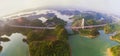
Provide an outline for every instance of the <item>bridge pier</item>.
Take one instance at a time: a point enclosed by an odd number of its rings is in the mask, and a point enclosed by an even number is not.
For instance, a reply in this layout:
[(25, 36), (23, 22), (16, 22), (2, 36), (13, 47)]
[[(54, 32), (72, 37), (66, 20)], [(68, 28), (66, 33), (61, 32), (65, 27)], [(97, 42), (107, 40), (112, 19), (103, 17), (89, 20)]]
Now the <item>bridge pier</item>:
[(83, 30), (85, 28), (84, 25), (84, 21), (85, 21), (83, 17), (82, 22), (81, 26)]

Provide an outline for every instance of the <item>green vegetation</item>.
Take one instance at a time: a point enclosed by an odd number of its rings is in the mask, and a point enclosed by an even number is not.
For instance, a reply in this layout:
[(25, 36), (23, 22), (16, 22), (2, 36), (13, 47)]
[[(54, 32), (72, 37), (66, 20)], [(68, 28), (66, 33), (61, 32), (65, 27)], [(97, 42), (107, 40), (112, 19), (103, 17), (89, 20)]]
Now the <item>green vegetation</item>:
[[(3, 30), (0, 31), (3, 33), (0, 33), (1, 34), (5, 34), (8, 33), (6, 34), (14, 33), (16, 32), (21, 33), (27, 36), (27, 39), (23, 39), (23, 41), (28, 43), (29, 46), (30, 56), (70, 56), (70, 48), (68, 42), (67, 44), (68, 36), (67, 32), (64, 27), (64, 26), (66, 23), (66, 22), (55, 16), (55, 17), (49, 19), (44, 23), (41, 22), (43, 21), (36, 19), (32, 21), (29, 20), (25, 18), (17, 19), (16, 18), (12, 24), (22, 25), (31, 26), (43, 26), (47, 27), (45, 26), (57, 27), (53, 30), (48, 30), (44, 29), (40, 30), (36, 29), (31, 29), (23, 28), (11, 27), (7, 25), (5, 26)], [(85, 26), (92, 25), (97, 25), (103, 23), (100, 21), (96, 21), (98, 20), (93, 19), (93, 16), (83, 16), (85, 17), (79, 16), (77, 16), (72, 18), (75, 18), (75, 21), (74, 21), (72, 26), (81, 26), (81, 22), (84, 17), (85, 21)], [(94, 38), (99, 35), (98, 28), (93, 28), (91, 29), (81, 29), (79, 30), (79, 34), (85, 36), (92, 38)], [(119, 29), (115, 27), (119, 25), (111, 25), (107, 24), (104, 28), (104, 30), (106, 33), (110, 33), (115, 31), (115, 30), (119, 30)], [(111, 48), (114, 54), (114, 55), (118, 55), (119, 56), (120, 54), (118, 54), (120, 50), (120, 46), (115, 46), (117, 47), (113, 47)], [(115, 39), (116, 39), (120, 40), (120, 34), (118, 34), (112, 37)], [(0, 47), (0, 51), (2, 49), (1, 45)], [(3, 40), (10, 40), (8, 39), (2, 39)], [(114, 28), (114, 31), (113, 29)], [(0, 39), (1, 41), (1, 38)]]
[(0, 38), (0, 41), (6, 42), (11, 40), (10, 39), (5, 37), (4, 38)]
[(93, 38), (97, 36), (98, 34), (99, 36), (99, 33), (97, 29), (95, 28), (91, 29), (80, 29), (79, 31), (80, 35), (87, 36), (91, 38)]
[(120, 25), (118, 24), (112, 24), (114, 25), (107, 24), (104, 28), (105, 33), (111, 33), (115, 32), (117, 33), (110, 37), (112, 39), (110, 40), (114, 40), (120, 42), (120, 31), (119, 33), (120, 29)]
[(118, 24), (111, 24), (113, 25), (107, 24), (108, 25), (104, 26), (104, 29), (105, 33), (110, 34), (108, 33), (112, 33), (116, 31), (120, 31), (120, 25)]
[(72, 26), (81, 26), (82, 19), (77, 19), (79, 20), (75, 20), (72, 24)]
[(88, 19), (90, 20), (86, 20), (85, 25), (98, 25), (100, 23), (98, 22), (97, 21), (93, 19)]
[(109, 34), (107, 33), (112, 33), (113, 31), (113, 27), (115, 26), (108, 24), (104, 27), (104, 28), (105, 33)]
[(15, 32), (19, 33), (23, 33), (21, 34), (25, 35), (29, 32), (33, 30), (33, 29), (21, 28), (15, 27), (11, 27), (7, 25), (6, 25), (2, 31), (0, 31), (2, 36), (4, 34), (5, 34), (9, 36), (13, 33), (17, 33)]
[(114, 27), (115, 31), (120, 31), (120, 24), (114, 24)]
[(27, 23), (31, 26), (45, 26), (43, 22), (42, 24), (42, 21), (38, 19), (36, 19)]
[(116, 41), (120, 42), (120, 33), (115, 34), (117, 35), (111, 36), (111, 39)]
[(43, 24), (40, 20), (36, 19), (32, 21), (31, 21), (25, 18), (16, 19), (12, 21), (12, 24), (26, 26), (40, 26), (38, 27), (43, 26), (45, 27), (50, 26), (55, 27), (57, 28), (52, 30), (44, 29), (39, 30), (41, 29), (31, 29), (25, 28), (11, 27), (8, 25), (4, 25), (6, 26), (2, 29), (4, 30), (0, 30), (1, 34), (0, 32), (1, 35), (5, 34), (10, 35), (13, 33), (22, 33), (22, 34), (27, 36), (27, 39), (23, 39), (23, 41), (28, 43), (29, 46), (30, 56), (70, 56), (70, 48), (68, 43), (67, 42), (68, 36), (66, 30), (64, 28), (64, 24), (65, 26), (66, 22), (55, 16), (55, 17), (52, 18), (48, 20)]
[(69, 54), (70, 51), (68, 47), (70, 46), (66, 43), (66, 42), (58, 40), (54, 41), (36, 41), (32, 42), (29, 44), (30, 50), (30, 55), (33, 56), (70, 56), (70, 52)]
[(115, 46), (111, 48), (111, 53), (112, 51), (113, 56), (120, 56), (120, 45), (116, 45), (118, 46)]
[[(29, 47), (30, 53), (31, 56), (70, 56), (70, 49), (68, 44), (67, 41), (68, 36), (67, 38), (67, 33), (65, 29), (64, 30), (64, 25), (58, 25), (57, 24), (56, 29), (52, 30), (43, 30), (38, 32), (34, 32), (32, 31), (27, 34), (27, 39), (29, 43)], [(54, 39), (55, 37), (54, 41), (50, 40), (46, 40), (46, 36), (52, 36), (50, 35), (55, 36)]]
[(23, 38), (22, 41), (28, 44), (29, 44), (27, 39)]
[(68, 37), (67, 31), (65, 30), (64, 25), (57, 25), (55, 30), (54, 31), (55, 34), (58, 40), (67, 41)]
[(0, 48), (0, 52), (1, 52), (3, 47), (1, 45)]
[[(19, 25), (26, 26), (42, 26), (40, 27), (45, 26), (43, 27), (48, 26), (55, 26), (59, 24), (64, 25), (66, 22), (63, 20), (59, 18), (56, 17), (58, 16), (53, 16), (55, 17), (50, 18), (45, 22), (43, 23), (41, 20), (37, 19), (30, 20), (24, 17), (23, 17), (16, 19), (13, 20), (9, 23), (11, 24)], [(11, 23), (11, 22), (12, 22), (13, 23)]]
[(97, 25), (103, 23), (100, 21), (98, 21), (94, 19), (91, 17), (83, 17), (79, 15), (73, 17), (75, 20), (72, 25), (73, 26), (81, 26), (82, 19), (85, 19), (84, 25), (86, 26), (93, 25)]
[[(81, 27), (81, 23), (83, 18), (85, 19), (84, 25), (86, 26), (93, 25), (97, 25), (101, 23), (96, 21), (97, 20), (92, 19), (88, 18), (90, 19), (79, 16), (75, 16), (72, 18), (75, 18), (75, 20), (72, 25), (74, 28), (74, 26), (77, 27)], [(79, 31), (80, 35), (86, 36), (92, 38), (97, 37), (95, 36), (99, 35), (98, 29), (101, 29), (99, 28), (95, 28), (91, 29), (80, 29)]]
[(42, 40), (43, 38), (44, 37), (45, 37), (44, 33), (45, 35), (45, 31), (43, 30), (40, 32), (36, 32), (32, 31), (28, 32), (27, 37), (27, 39), (29, 42)]
[(12, 24), (19, 25), (26, 25), (30, 26), (28, 25), (35, 26), (45, 26), (42, 22), (42, 21), (38, 19), (30, 20), (26, 19), (28, 18), (22, 17), (21, 18), (15, 19), (13, 20)]
[[(49, 24), (47, 25), (52, 24), (54, 25), (52, 26), (61, 25), (65, 25), (67, 23), (65, 21), (59, 18), (56, 17), (58, 16), (54, 16), (53, 18), (46, 21), (45, 23)], [(53, 24), (53, 23), (54, 23), (55, 24)]]
[[(107, 24), (104, 28), (105, 33), (111, 33), (116, 32), (116, 34), (110, 37), (110, 39), (115, 41), (120, 42), (120, 31), (119, 33), (120, 29), (120, 25), (118, 24), (111, 24), (113, 25)], [(110, 50), (113, 55), (114, 56), (120, 56), (120, 45), (116, 45), (118, 46), (111, 47)]]

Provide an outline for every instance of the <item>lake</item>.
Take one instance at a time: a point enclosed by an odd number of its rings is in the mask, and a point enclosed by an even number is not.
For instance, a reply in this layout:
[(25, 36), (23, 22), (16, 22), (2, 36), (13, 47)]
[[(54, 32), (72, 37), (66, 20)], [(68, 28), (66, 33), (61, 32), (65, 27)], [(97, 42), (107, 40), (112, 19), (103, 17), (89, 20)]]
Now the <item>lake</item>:
[[(71, 47), (72, 51), (72, 56), (107, 56), (106, 52), (107, 50), (107, 48), (109, 48), (113, 46), (118, 45), (118, 43), (114, 41), (112, 41), (109, 39), (110, 35), (111, 34), (105, 34), (103, 30), (99, 30), (100, 34), (100, 35), (93, 39), (92, 39), (85, 37), (81, 36), (78, 34), (70, 35), (69, 38), (69, 43)], [(14, 33), (10, 36), (5, 36), (7, 37), (11, 40), (8, 42), (1, 42), (2, 47), (3, 45), (3, 50), (1, 51), (0, 56), (29, 56), (29, 49), (27, 43), (25, 43), (21, 40), (24, 38), (25, 38), (27, 37), (19, 33)]]
[(19, 33), (14, 33), (10, 36), (5, 36), (7, 37), (11, 40), (7, 42), (1, 42), (1, 44), (3, 47), (2, 52), (1, 50), (0, 56), (29, 56), (29, 49), (27, 44), (22, 41), (23, 38), (25, 38), (27, 37)]
[(109, 48), (113, 46), (118, 45), (118, 43), (114, 41), (112, 41), (109, 39), (110, 35), (111, 34), (105, 34), (103, 30), (99, 30), (100, 34), (100, 35), (93, 39), (88, 38), (83, 36), (78, 35), (80, 34), (69, 36), (69, 43), (71, 47), (72, 51), (72, 56), (107, 56), (107, 52), (106, 54), (107, 48)]

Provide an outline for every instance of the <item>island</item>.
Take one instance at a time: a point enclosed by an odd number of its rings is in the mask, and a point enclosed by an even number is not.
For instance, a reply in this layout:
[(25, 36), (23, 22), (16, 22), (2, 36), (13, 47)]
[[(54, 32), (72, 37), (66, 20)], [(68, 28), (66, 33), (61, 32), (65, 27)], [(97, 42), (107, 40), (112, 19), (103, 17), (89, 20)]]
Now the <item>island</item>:
[(115, 41), (120, 42), (120, 33), (118, 33), (115, 35), (110, 37), (110, 39)]
[(40, 32), (36, 32), (32, 31), (27, 34), (27, 39), (29, 43), (29, 47), (30, 53), (31, 56), (70, 56), (70, 47), (68, 43), (67, 42), (68, 37), (67, 34), (66, 29), (65, 31), (64, 26), (59, 25), (55, 27), (57, 28), (53, 30), (43, 30)]
[(0, 41), (5, 42), (10, 41), (10, 39), (5, 37), (3, 38), (0, 37)]
[[(2, 31), (1, 29), (1, 33), (6, 34), (11, 34), (17, 32), (17, 33), (21, 33), (27, 37), (27, 38), (22, 40), (22, 41), (27, 43), (29, 46), (29, 48), (30, 56), (70, 56), (70, 47), (68, 43), (68, 34), (65, 28), (65, 26), (66, 22), (60, 19), (55, 16), (56, 17), (51, 18), (53, 19), (47, 20), (43, 25), (40, 20), (36, 19), (32, 21), (28, 20), (25, 18), (23, 18), (11, 20), (12, 21), (11, 25), (14, 27), (12, 27), (8, 24), (7, 23)], [(41, 27), (55, 27), (55, 29), (38, 29), (28, 28), (20, 27), (16, 27), (17, 25), (22, 26), (26, 26)], [(17, 21), (22, 20), (22, 23)], [(9, 39), (4, 39), (7, 40)]]
[[(19, 17), (16, 19), (8, 20), (4, 27), (1, 29), (0, 30), (1, 33), (0, 34), (1, 35), (5, 34), (10, 35), (13, 33), (21, 33), (27, 37), (27, 38), (22, 39), (22, 41), (27, 43), (29, 48), (29, 52), (30, 56), (71, 56), (71, 48), (68, 42), (68, 35), (71, 35), (69, 34), (68, 33), (66, 29), (65, 29), (68, 22), (61, 19), (65, 19), (63, 18), (59, 18), (53, 14), (53, 16), (51, 15), (44, 15), (45, 17), (43, 18), (47, 18), (45, 22), (44, 23), (41, 19), (40, 21), (41, 16), (38, 20), (38, 18), (31, 19), (28, 17)], [(96, 15), (88, 15), (90, 14), (83, 15), (81, 14), (79, 15), (74, 16), (70, 19), (74, 19), (71, 26), (70, 24), (68, 27), (82, 27), (78, 29), (71, 28), (72, 31), (73, 29), (73, 32), (77, 32), (76, 33), (86, 37), (94, 39), (92, 38), (96, 38), (100, 33), (99, 32), (99, 30), (104, 30), (106, 34), (113, 33), (116, 29), (114, 25), (108, 24), (112, 22), (108, 20), (109, 21), (104, 20), (104, 18), (101, 19), (97, 17), (96, 19)], [(110, 48), (107, 50), (111, 53), (114, 53), (111, 55), (115, 55), (119, 56), (119, 46), (115, 46), (115, 47)], [(118, 38), (119, 40), (119, 37), (112, 36), (111, 39), (116, 40)], [(5, 38), (3, 39), (1, 38), (0, 40), (9, 41), (9, 39)], [(52, 27), (54, 28), (50, 29), (42, 28), (43, 27), (47, 27), (47, 28)], [(99, 27), (94, 27), (94, 25), (102, 25)], [(89, 27), (84, 27), (84, 26), (88, 26)], [(1, 49), (3, 48), (1, 47), (0, 47)], [(112, 29), (114, 28), (115, 30)], [(117, 31), (118, 30), (120, 29), (117, 29)], [(120, 35), (119, 33), (118, 36)]]
[(99, 33), (97, 29), (95, 28), (91, 29), (80, 29), (79, 32), (80, 35), (85, 36), (89, 38), (94, 38), (99, 35)]
[(107, 52), (108, 56), (120, 56), (120, 45), (118, 45), (107, 49)]
[[(83, 27), (83, 28), (79, 28), (79, 29), (73, 29), (74, 32), (83, 36), (90, 38), (94, 38), (99, 35), (99, 32), (98, 31), (101, 27), (98, 28), (90, 27), (89, 28), (84, 28), (84, 26), (98, 25), (102, 23), (98, 22), (95, 20), (94, 19), (88, 19), (84, 17), (79, 17), (77, 16), (76, 17), (74, 16), (73, 18), (75, 18), (75, 20), (73, 21), (73, 23), (72, 23), (72, 27)], [(85, 20), (84, 22), (83, 20)], [(84, 23), (84, 24), (81, 24)], [(77, 18), (76, 18), (77, 17)]]
[(112, 33), (116, 31), (115, 28), (115, 23), (114, 25), (106, 24), (106, 27), (105, 25), (103, 29), (106, 34)]
[[(120, 56), (120, 45), (115, 45), (117, 46), (114, 46), (110, 48), (109, 48), (107, 52), (111, 53), (111, 56)], [(120, 33), (119, 33), (115, 34), (115, 35), (110, 37), (111, 40), (115, 41), (120, 42)]]
[(1, 52), (3, 47), (1, 45), (0, 48), (0, 52)]

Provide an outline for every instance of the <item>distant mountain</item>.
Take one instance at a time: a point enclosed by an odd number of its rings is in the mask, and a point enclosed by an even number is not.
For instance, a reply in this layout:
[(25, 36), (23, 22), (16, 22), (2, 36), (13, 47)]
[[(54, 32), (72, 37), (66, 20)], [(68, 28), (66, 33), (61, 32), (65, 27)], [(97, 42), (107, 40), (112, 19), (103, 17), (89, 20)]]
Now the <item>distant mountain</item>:
[[(32, 10), (33, 9), (29, 10), (27, 12), (27, 10), (14, 14), (4, 17), (2, 18), (8, 19), (12, 20), (10, 19), (16, 19), (20, 17), (24, 17), (30, 20), (38, 19), (42, 17), (47, 18), (45, 19), (50, 19), (56, 16), (61, 19), (65, 21), (69, 21), (71, 17), (72, 18), (76, 16), (76, 18), (83, 17), (84, 19), (88, 19), (101, 20), (105, 22), (112, 22), (120, 20), (120, 19), (117, 18), (120, 18), (120, 17), (109, 14), (102, 13), (93, 11), (87, 11), (72, 9), (34, 9)], [(77, 17), (78, 16), (80, 17)]]

